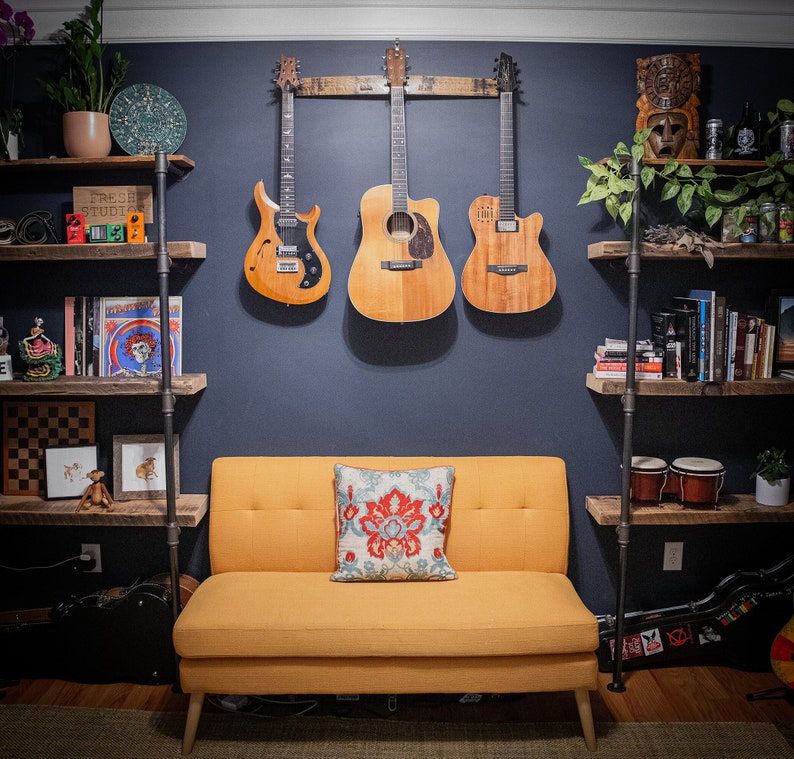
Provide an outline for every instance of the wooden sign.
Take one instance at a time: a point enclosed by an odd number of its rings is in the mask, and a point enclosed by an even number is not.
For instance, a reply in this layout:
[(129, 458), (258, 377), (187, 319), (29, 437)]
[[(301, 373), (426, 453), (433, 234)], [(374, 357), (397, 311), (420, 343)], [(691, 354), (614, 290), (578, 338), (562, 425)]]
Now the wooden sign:
[(142, 212), (146, 223), (152, 223), (153, 219), (152, 186), (105, 186), (89, 187), (73, 187), (73, 213), (84, 213), (86, 224), (127, 223), (127, 214), (133, 212)]

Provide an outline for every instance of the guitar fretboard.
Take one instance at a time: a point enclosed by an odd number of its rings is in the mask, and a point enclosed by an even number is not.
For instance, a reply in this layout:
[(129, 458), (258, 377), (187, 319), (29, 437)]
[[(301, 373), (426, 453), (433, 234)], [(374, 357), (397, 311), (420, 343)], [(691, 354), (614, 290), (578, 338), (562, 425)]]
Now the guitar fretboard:
[(499, 174), (500, 220), (515, 220), (514, 153), (513, 108), (512, 92), (501, 92), (500, 97), (501, 112), (500, 117), (500, 170)]
[(296, 226), (295, 202), (294, 129), (294, 95), (292, 89), (286, 89), (282, 92), (281, 119), (280, 192), (279, 203), (280, 207), (279, 224), (282, 227)]
[(396, 212), (407, 212), (408, 208), (406, 143), (404, 106), (404, 88), (399, 86), (392, 86), (390, 90), (391, 114), (391, 173), (392, 195), (392, 210)]

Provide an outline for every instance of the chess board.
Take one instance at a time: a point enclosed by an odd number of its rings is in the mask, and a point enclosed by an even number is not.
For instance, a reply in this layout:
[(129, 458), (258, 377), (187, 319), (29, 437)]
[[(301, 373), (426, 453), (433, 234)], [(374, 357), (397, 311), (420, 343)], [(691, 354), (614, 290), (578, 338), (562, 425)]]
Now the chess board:
[(46, 492), (46, 480), (44, 462), (44, 452), (45, 448), (87, 445), (95, 443), (95, 405), (94, 401), (68, 402), (36, 401), (32, 402), (7, 402), (3, 404), (3, 494), (8, 495), (35, 495), (44, 496)]

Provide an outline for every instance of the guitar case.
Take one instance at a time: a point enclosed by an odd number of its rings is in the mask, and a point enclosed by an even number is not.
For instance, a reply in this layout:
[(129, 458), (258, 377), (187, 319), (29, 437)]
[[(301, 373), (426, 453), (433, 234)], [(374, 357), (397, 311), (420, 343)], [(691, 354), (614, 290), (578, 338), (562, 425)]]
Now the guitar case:
[[(129, 586), (100, 591), (80, 598), (72, 598), (49, 610), (28, 610), (20, 612), (6, 612), (0, 622), (0, 643), (4, 651), (0, 664), (0, 674), (4, 677), (51, 677), (85, 683), (125, 682), (147, 684), (160, 684), (176, 682), (176, 659), (172, 641), (173, 614), (170, 575), (159, 575)], [(183, 607), (199, 582), (183, 574), (180, 578), (180, 600)], [(7, 620), (12, 613), (15, 620)]]
[[(622, 667), (627, 670), (669, 666), (716, 665), (721, 664), (750, 671), (771, 671), (770, 651), (778, 633), (794, 614), (794, 554), (771, 568), (750, 572), (738, 571), (722, 579), (707, 596), (699, 600), (663, 609), (625, 613)], [(600, 672), (612, 672), (615, 640), (615, 618), (611, 615), (597, 616), (599, 627), (599, 648), (597, 652)]]

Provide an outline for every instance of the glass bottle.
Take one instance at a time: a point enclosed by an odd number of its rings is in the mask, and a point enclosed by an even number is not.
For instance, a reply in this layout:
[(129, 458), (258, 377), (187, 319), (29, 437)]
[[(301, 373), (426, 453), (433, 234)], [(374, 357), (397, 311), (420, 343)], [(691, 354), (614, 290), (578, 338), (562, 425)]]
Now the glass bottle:
[(760, 131), (758, 118), (751, 102), (748, 101), (744, 103), (742, 116), (736, 127), (734, 138), (734, 157), (743, 160), (759, 160)]

